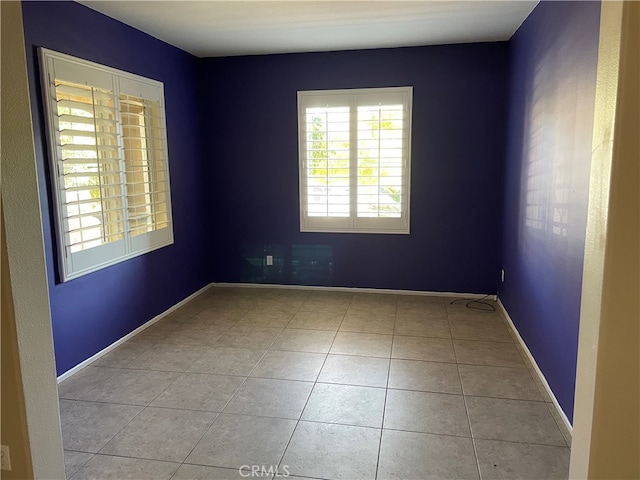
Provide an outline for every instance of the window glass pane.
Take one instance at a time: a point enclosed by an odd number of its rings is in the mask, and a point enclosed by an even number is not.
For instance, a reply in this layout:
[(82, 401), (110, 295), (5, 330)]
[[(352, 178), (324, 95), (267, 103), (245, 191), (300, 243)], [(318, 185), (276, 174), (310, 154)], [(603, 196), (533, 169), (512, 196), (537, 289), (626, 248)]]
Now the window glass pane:
[(349, 107), (319, 107), (306, 109), (305, 115), (306, 139), (306, 156), (307, 214), (312, 217), (348, 217), (350, 213), (350, 111)]
[(403, 105), (378, 105), (374, 106), (359, 106), (357, 112), (357, 143), (358, 147), (357, 158), (357, 217), (378, 217), (397, 218), (401, 217), (402, 211), (404, 147), (404, 123), (403, 119), (404, 111)]

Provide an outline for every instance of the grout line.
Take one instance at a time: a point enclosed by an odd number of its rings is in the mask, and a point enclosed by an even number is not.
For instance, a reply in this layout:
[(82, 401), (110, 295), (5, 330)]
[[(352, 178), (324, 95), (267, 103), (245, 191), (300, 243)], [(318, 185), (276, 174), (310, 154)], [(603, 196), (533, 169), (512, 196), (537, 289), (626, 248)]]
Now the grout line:
[[(192, 365), (206, 355), (205, 349), (225, 348), (262, 351), (260, 358), (246, 375), (221, 374), (217, 373), (168, 370), (156, 370), (147, 368), (123, 367), (104, 365), (96, 365), (96, 367), (117, 370), (161, 371), (176, 374), (176, 378), (168, 385), (146, 405), (137, 405), (100, 401), (77, 399), (62, 399), (67, 401), (100, 403), (118, 405), (129, 405), (143, 408), (100, 448), (98, 452), (88, 452), (76, 451), (82, 453), (129, 458), (140, 458), (121, 455), (115, 455), (99, 453), (102, 449), (118, 435), (139, 415), (148, 408), (157, 408), (175, 410), (183, 410), (215, 414), (211, 422), (186, 456), (185, 461), (201, 441), (211, 430), (215, 422), (250, 378), (257, 378), (278, 381), (288, 381), (312, 384), (311, 388), (299, 416), (295, 418), (291, 418), (235, 413), (226, 415), (235, 415), (248, 417), (273, 418), (291, 421), (295, 421), (295, 425), (277, 464), (276, 468), (280, 467), (297, 429), (301, 421), (322, 424), (339, 425), (379, 430), (380, 434), (377, 456), (375, 474), (377, 478), (380, 465), (382, 438), (385, 430), (415, 433), (419, 434), (463, 438), (471, 438), (478, 472), (481, 476), (475, 440), (471, 427), (467, 398), (474, 397), (511, 400), (521, 402), (533, 402), (546, 404), (550, 410), (554, 407), (544, 399), (540, 400), (519, 399), (500, 397), (493, 397), (482, 395), (466, 395), (461, 379), (459, 365), (487, 366), (502, 368), (526, 368), (531, 370), (526, 362), (521, 366), (488, 365), (480, 364), (464, 364), (459, 362), (454, 348), (455, 363), (449, 362), (441, 362), (419, 359), (401, 359), (393, 357), (393, 347), (396, 337), (438, 338), (443, 340), (443, 337), (426, 337), (418, 335), (396, 335), (400, 297), (396, 294), (395, 299), (393, 329), (391, 334), (364, 332), (351, 332), (391, 337), (391, 355), (382, 357), (365, 355), (332, 353), (331, 350), (334, 346), (337, 336), (349, 313), (349, 309), (353, 305), (360, 305), (359, 301), (354, 303), (354, 294), (352, 294), (348, 305), (344, 313), (326, 312), (317, 312), (335, 316), (340, 315), (341, 319), (337, 329), (326, 330), (295, 327), (299, 330), (332, 332), (333, 336), (331, 343), (327, 352), (302, 352), (298, 350), (273, 349), (275, 342), (280, 339), (297, 314), (303, 311), (306, 302), (311, 298), (312, 292), (308, 292), (301, 301), (297, 308), (283, 327), (265, 327), (261, 325), (246, 325), (251, 328), (267, 328), (280, 329), (279, 333), (267, 347), (258, 349), (243, 346), (207, 345), (183, 345), (187, 347), (203, 348), (203, 352), (190, 364)], [(385, 428), (386, 410), (389, 390), (409, 391), (433, 394), (462, 396), (465, 403), (470, 436), (453, 435), (389, 428)], [(376, 427), (336, 422), (302, 419), (305, 410), (318, 384), (338, 385), (385, 389), (385, 396), (383, 406), (381, 427)], [(186, 375), (203, 375), (233, 377), (241, 377), (242, 381), (230, 396), (219, 412), (176, 407), (156, 406), (151, 407), (151, 404), (180, 378)], [(458, 379), (462, 389), (462, 393), (453, 393), (423, 390), (413, 390), (409, 388), (389, 388), (391, 360), (448, 364), (457, 364)], [(385, 358), (388, 362), (386, 381), (385, 386), (360, 385), (356, 384), (319, 381), (320, 376), (326, 364), (329, 355), (359, 358)], [(325, 355), (314, 381), (302, 380), (280, 379), (265, 377), (250, 377), (269, 352), (279, 352), (279, 351)], [(202, 309), (200, 313), (216, 307), (211, 297), (199, 297), (203, 300), (203, 304), (198, 306)], [(509, 443), (549, 446), (560, 448), (568, 448), (565, 446), (505, 440), (485, 439)], [(509, 344), (512, 342), (497, 342), (489, 340), (465, 339), (456, 339), (459, 340), (478, 341), (501, 344)], [(264, 295), (255, 297), (279, 300), (277, 296), (271, 297), (272, 291)], [(259, 307), (245, 308), (243, 316), (250, 311), (260, 311)], [(287, 305), (299, 299), (288, 299), (286, 297), (281, 300)], [(154, 347), (152, 347), (129, 361), (133, 363), (141, 356)], [(166, 344), (159, 342), (152, 345), (170, 345), (176, 347), (183, 347), (179, 344)], [(451, 320), (447, 309), (448, 329), (451, 333)], [(177, 326), (174, 331), (184, 325), (188, 325), (191, 323), (184, 322)], [(97, 385), (82, 395), (86, 395), (98, 387)], [(563, 440), (567, 441), (563, 430), (560, 428)], [(233, 472), (238, 469), (227, 467), (218, 467), (228, 469)], [(199, 313), (192, 313), (188, 318), (194, 318)], [(183, 462), (168, 462), (176, 463), (180, 466), (187, 463)], [(153, 461), (165, 461), (145, 458), (144, 460)], [(453, 343), (454, 339), (450, 336), (446, 338)], [(135, 336), (127, 341), (135, 341)], [(242, 318), (233, 324), (238, 325)], [(288, 307), (285, 315), (289, 315)], [(559, 423), (557, 419), (553, 416), (555, 422)], [(199, 301), (193, 297), (192, 301)], [(368, 312), (361, 315), (368, 316)], [(275, 307), (273, 311), (278, 311)], [(169, 336), (173, 333), (169, 332)]]
[(384, 428), (386, 415), (386, 409), (389, 390), (389, 385), (391, 364), (393, 353), (393, 347), (395, 339), (395, 334), (397, 318), (398, 301), (398, 297), (396, 297), (396, 302), (394, 318), (394, 322), (392, 338), (391, 350), (388, 364), (386, 384), (385, 387), (385, 396), (383, 405), (381, 426), (380, 433), (380, 438), (378, 444), (378, 453), (376, 461), (376, 465), (375, 478), (377, 480), (380, 466), (381, 451), (384, 432)]
[[(231, 401), (242, 387), (243, 387), (250, 375), (255, 369), (260, 362), (264, 357), (268, 351), (267, 349), (249, 372), (244, 378), (243, 380), (235, 390), (234, 392), (225, 403), (220, 412), (216, 414), (210, 425), (206, 428), (204, 432), (190, 450), (188, 454), (185, 456), (185, 460), (190, 456), (198, 445), (211, 429), (216, 421)], [(180, 463), (184, 465), (184, 461)]]
[[(316, 376), (311, 389), (294, 427), (280, 458), (276, 466), (277, 471), (282, 463), (293, 438), (302, 418), (302, 417), (310, 399), (314, 392), (317, 381), (328, 358), (328, 351), (325, 355), (323, 362)], [(338, 331), (335, 331), (333, 339), (329, 348), (329, 352), (333, 346)], [(343, 317), (338, 328), (344, 320), (344, 314)], [(301, 306), (296, 313), (297, 314), (300, 310), (303, 307)]]
[[(479, 480), (482, 480), (482, 476), (475, 440), (471, 424), (469, 411), (467, 403), (467, 396), (463, 394), (463, 399), (467, 416), (468, 425), (469, 427), (469, 431), (475, 458), (476, 462), (476, 466)], [(461, 385), (462, 387), (462, 380)]]
[[(527, 402), (540, 404), (544, 404), (550, 408), (553, 408), (552, 403), (537, 399), (517, 398), (500, 396), (478, 395), (430, 390), (419, 390), (408, 388), (399, 388), (346, 383), (339, 383), (323, 381), (296, 380), (280, 378), (266, 377), (243, 377), (236, 374), (234, 377), (244, 378), (244, 381), (234, 391), (233, 396), (244, 384), (246, 380), (254, 379), (267, 380), (272, 380), (276, 382), (291, 382), (318, 385), (336, 385), (348, 387), (355, 387), (382, 390), (390, 390), (394, 391), (422, 393), (433, 395), (459, 396), (500, 400), (507, 400), (517, 402)], [(163, 405), (151, 405), (164, 391), (164, 390), (148, 404), (130, 403), (116, 401), (92, 400), (82, 398), (70, 398), (60, 397), (60, 400), (79, 402), (107, 404), (128, 406), (160, 408), (164, 409), (179, 410), (214, 413), (227, 413), (220, 410), (211, 410), (183, 407), (178, 407)], [(212, 375), (208, 374), (196, 373), (195, 375)], [(191, 373), (185, 372), (181, 374), (192, 375)], [(287, 417), (271, 417), (274, 418), (285, 418), (292, 419)], [(338, 422), (320, 422), (323, 423), (340, 423)]]

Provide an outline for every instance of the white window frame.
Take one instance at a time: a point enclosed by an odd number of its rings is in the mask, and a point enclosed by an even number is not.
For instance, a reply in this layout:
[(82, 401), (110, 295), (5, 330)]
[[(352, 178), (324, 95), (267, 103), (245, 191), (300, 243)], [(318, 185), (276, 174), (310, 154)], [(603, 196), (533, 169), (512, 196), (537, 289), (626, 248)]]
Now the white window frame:
[[(160, 82), (40, 47), (40, 58), (42, 93), (44, 102), (51, 176), (54, 202), (60, 279), (64, 282), (141, 255), (174, 243), (164, 96), (164, 85)], [(84, 105), (93, 105), (94, 116), (88, 118), (94, 121), (94, 126), (85, 137), (94, 137), (97, 160), (79, 161), (97, 165), (99, 179), (106, 175), (114, 182), (113, 197), (105, 197), (102, 183), (96, 188), (102, 221), (100, 229), (104, 232), (115, 223), (118, 227), (117, 234), (104, 234), (97, 246), (72, 247), (70, 207), (77, 208), (76, 218), (84, 216), (77, 204), (93, 200), (69, 200), (64, 171), (63, 138), (72, 138), (61, 125), (64, 114), (59, 114), (58, 103), (61, 83), (74, 85), (65, 88), (72, 90), (77, 87), (108, 90), (109, 100), (113, 106), (113, 119), (108, 121), (116, 130), (108, 134), (113, 144), (109, 148), (113, 157), (108, 160), (115, 170), (101, 173), (100, 140), (104, 134), (99, 132), (95, 101)], [(137, 107), (140, 124), (124, 121), (123, 116), (135, 114), (125, 112), (122, 105), (131, 104), (131, 98), (140, 102)], [(123, 127), (138, 134), (134, 141), (123, 133)], [(111, 211), (104, 205), (112, 200), (116, 207)], [(149, 218), (147, 227), (141, 220), (146, 214)], [(143, 213), (133, 217), (141, 208)], [(104, 223), (106, 217), (115, 219)], [(143, 186), (144, 192), (135, 187)]]
[[(411, 143), (412, 101), (413, 87), (398, 87), (333, 90), (298, 91), (299, 180), (300, 196), (300, 232), (361, 233), (398, 234), (410, 234), (410, 218), (409, 214), (410, 200)], [(372, 107), (386, 105), (403, 105), (401, 197), (400, 204), (400, 216), (395, 218), (380, 215), (378, 210), (378, 216), (358, 216), (358, 120), (358, 107)], [(333, 216), (328, 212), (326, 216), (310, 216), (307, 202), (309, 197), (308, 186), (307, 120), (306, 115), (307, 108), (349, 107), (349, 216)]]

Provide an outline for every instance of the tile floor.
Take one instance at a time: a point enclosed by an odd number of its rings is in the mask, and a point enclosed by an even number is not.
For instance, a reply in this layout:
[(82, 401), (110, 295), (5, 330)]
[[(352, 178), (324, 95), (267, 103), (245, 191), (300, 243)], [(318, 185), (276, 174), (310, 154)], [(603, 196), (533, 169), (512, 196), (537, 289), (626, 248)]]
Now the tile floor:
[(294, 478), (341, 479), (467, 479), (567, 479), (570, 438), (510, 332), (501, 314), (481, 312), (450, 303), (452, 298), (301, 290), (214, 287), (59, 385), (59, 392), (66, 467), (68, 479), (181, 479), (271, 478), (274, 472)]

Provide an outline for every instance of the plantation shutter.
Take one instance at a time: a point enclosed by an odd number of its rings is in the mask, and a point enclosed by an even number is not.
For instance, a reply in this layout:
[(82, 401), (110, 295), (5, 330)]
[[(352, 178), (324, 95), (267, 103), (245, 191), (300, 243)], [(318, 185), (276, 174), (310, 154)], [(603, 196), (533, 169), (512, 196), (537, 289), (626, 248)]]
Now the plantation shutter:
[(388, 233), (409, 233), (409, 215), (411, 87), (394, 88), (298, 92), (300, 165), (301, 231), (318, 231)]
[(59, 229), (63, 259), (69, 271), (80, 271), (98, 263), (105, 263), (115, 256), (126, 254), (124, 235), (124, 217), (122, 197), (123, 182), (121, 166), (121, 153), (119, 149), (115, 89), (112, 76), (98, 71), (83, 69), (74, 64), (50, 58), (48, 62), (49, 105), (54, 132), (53, 141), (55, 165), (53, 170), (57, 183), (56, 195), (59, 207)]
[(170, 237), (170, 230), (168, 158), (165, 131), (166, 131), (162, 89), (152, 84), (128, 79), (120, 79), (120, 100), (122, 124), (128, 212), (128, 233), (131, 239), (132, 248), (138, 250), (167, 241)]
[(162, 84), (146, 79), (47, 50), (41, 48), (41, 60), (49, 142), (56, 203), (59, 258), (62, 279), (67, 280), (172, 242), (167, 147)]

